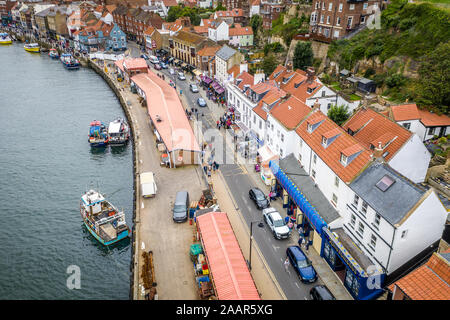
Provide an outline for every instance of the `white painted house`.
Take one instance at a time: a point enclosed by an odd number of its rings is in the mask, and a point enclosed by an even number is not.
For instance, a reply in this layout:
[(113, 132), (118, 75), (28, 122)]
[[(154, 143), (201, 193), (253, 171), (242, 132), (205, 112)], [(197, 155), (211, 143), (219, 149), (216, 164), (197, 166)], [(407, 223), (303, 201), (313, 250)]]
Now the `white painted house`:
[(440, 137), (450, 135), (450, 117), (443, 114), (441, 115), (425, 110), (418, 109), (417, 104), (407, 104), (403, 105), (392, 106), (389, 111), (389, 117), (402, 126), (418, 135), (423, 142), (433, 138), (435, 136)]
[(221, 49), (216, 52), (215, 57), (215, 76), (217, 81), (222, 85), (224, 85), (229, 76), (228, 72), (233, 66), (241, 63), (243, 59), (242, 55), (237, 51), (226, 45), (224, 45)]
[(212, 21), (208, 28), (208, 38), (216, 42), (221, 41), (228, 41), (229, 39), (229, 26), (225, 21), (221, 20), (215, 20), (213, 21)]

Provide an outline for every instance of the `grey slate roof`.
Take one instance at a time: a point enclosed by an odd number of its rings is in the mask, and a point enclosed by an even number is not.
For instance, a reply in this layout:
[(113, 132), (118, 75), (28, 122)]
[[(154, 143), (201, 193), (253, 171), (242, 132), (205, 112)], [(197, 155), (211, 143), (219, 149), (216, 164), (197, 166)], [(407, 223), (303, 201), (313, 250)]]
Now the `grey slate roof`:
[(449, 262), (450, 262), (450, 253), (440, 253), (440, 254), (443, 258)]
[(223, 47), (216, 52), (216, 56), (226, 61), (232, 57), (237, 51), (233, 49), (226, 45), (223, 46)]
[[(400, 222), (410, 210), (423, 196), (426, 192), (426, 189), (419, 186), (406, 178), (386, 164), (375, 160), (366, 170), (350, 184), (350, 188), (372, 208), (391, 224), (394, 225)], [(381, 191), (376, 185), (386, 174), (395, 181), (385, 192)]]
[(310, 203), (315, 207), (319, 214), (327, 224), (329, 224), (340, 217), (340, 216), (334, 207), (330, 203), (320, 190), (315, 184), (311, 177), (306, 172), (301, 166), (299, 162), (292, 153), (284, 158), (279, 160), (279, 166), (283, 171), (298, 187)]

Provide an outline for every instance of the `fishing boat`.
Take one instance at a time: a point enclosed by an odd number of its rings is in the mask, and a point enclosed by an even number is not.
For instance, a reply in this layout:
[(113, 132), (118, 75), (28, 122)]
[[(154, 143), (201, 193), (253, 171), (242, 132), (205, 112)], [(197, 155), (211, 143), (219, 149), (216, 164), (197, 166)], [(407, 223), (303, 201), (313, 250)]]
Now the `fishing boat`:
[(90, 123), (89, 142), (92, 147), (101, 147), (106, 146), (109, 141), (109, 139), (107, 131), (105, 126), (102, 122), (95, 120)]
[(25, 51), (33, 53), (39, 53), (40, 51), (40, 47), (38, 43), (28, 43), (30, 44), (25, 44), (24, 47)]
[(48, 54), (50, 58), (54, 59), (58, 59), (59, 57), (58, 51), (56, 49), (52, 48), (51, 50), (50, 48), (49, 54)]
[(125, 120), (121, 118), (117, 118), (117, 119), (109, 123), (108, 129), (109, 139), (109, 144), (113, 146), (114, 145), (123, 145), (127, 143), (129, 139), (130, 133), (130, 131), (129, 126)]
[(72, 56), (71, 54), (67, 53), (63, 53), (60, 58), (61, 61), (66, 68), (71, 70), (75, 69), (79, 69), (80, 65), (79, 61)]
[(12, 40), (9, 35), (8, 33), (0, 33), (0, 45), (12, 44)]
[(80, 213), (84, 223), (89, 232), (102, 244), (106, 246), (110, 245), (128, 237), (131, 232), (125, 221), (125, 214), (117, 209), (109, 202), (105, 199), (103, 195), (96, 191), (91, 189), (82, 196), (80, 202)]

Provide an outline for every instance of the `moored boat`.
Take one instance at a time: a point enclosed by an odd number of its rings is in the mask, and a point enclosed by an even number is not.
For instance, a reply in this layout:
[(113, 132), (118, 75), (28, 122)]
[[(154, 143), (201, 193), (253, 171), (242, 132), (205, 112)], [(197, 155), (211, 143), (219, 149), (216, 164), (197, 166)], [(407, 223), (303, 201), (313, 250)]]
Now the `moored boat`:
[(106, 246), (110, 245), (130, 236), (130, 230), (125, 221), (125, 214), (117, 209), (98, 192), (94, 190), (90, 190), (81, 197), (80, 204), (80, 213), (84, 223), (89, 232), (102, 244)]
[(70, 53), (65, 53), (61, 54), (60, 60), (66, 68), (71, 70), (74, 69), (78, 69), (80, 68), (80, 64), (78, 60), (73, 57)]
[(130, 131), (129, 126), (125, 120), (121, 118), (117, 118), (117, 119), (109, 123), (108, 129), (109, 139), (109, 144), (113, 146), (114, 145), (123, 145), (127, 143), (129, 139), (130, 133)]
[(53, 49), (50, 49), (49, 53), (49, 57), (53, 59), (58, 59), (59, 57), (58, 51), (56, 49), (52, 48)]
[(101, 147), (106, 146), (109, 141), (109, 139), (107, 131), (105, 126), (102, 122), (95, 120), (94, 121), (90, 123), (89, 142), (92, 147)]
[(12, 40), (10, 36), (8, 35), (10, 34), (4, 33), (0, 33), (0, 45), (12, 44)]
[(24, 47), (25, 51), (33, 53), (39, 53), (40, 51), (40, 45), (37, 43), (28, 43), (30, 44), (25, 44)]

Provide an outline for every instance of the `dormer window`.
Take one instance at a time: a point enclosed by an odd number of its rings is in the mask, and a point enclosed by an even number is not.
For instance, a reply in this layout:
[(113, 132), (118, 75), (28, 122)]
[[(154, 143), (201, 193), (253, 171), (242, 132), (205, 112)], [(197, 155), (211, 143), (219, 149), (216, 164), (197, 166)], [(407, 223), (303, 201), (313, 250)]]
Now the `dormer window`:
[(312, 133), (313, 129), (313, 126), (310, 124), (308, 124), (307, 127), (308, 132), (311, 133)]
[(327, 140), (329, 140), (325, 137), (322, 137), (322, 145), (325, 147), (328, 145)]

